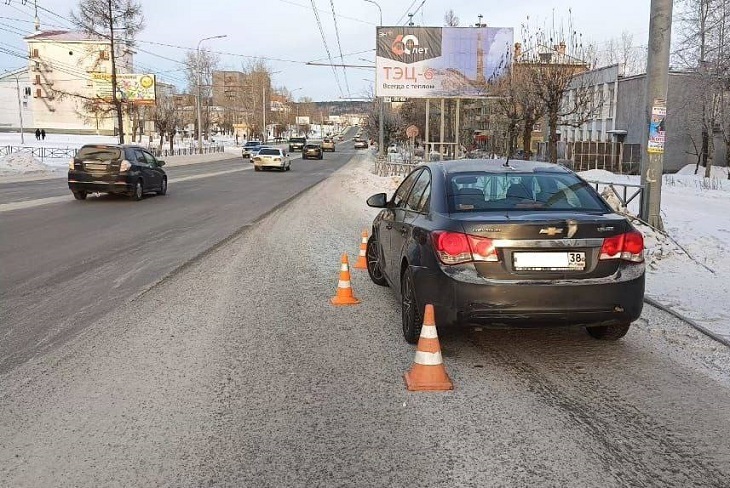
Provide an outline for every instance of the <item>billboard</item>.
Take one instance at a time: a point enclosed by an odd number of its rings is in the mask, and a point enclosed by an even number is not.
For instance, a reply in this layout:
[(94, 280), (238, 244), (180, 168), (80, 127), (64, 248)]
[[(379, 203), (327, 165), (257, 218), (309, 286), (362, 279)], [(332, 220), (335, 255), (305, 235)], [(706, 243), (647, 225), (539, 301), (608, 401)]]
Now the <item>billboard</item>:
[[(155, 103), (155, 94), (156, 88), (155, 75), (147, 74), (117, 74), (117, 97), (124, 102), (143, 105)], [(112, 101), (112, 82), (110, 73), (103, 73), (95, 72), (91, 74), (94, 96), (108, 101)]]
[(308, 116), (297, 116), (296, 119), (296, 124), (299, 125), (309, 125), (310, 123), (310, 117)]
[(483, 27), (423, 27), (395, 26), (377, 28), (376, 55), (376, 95), (380, 97), (437, 98), (476, 98), (488, 96), (490, 83), (500, 76), (508, 65), (514, 40), (513, 28)]

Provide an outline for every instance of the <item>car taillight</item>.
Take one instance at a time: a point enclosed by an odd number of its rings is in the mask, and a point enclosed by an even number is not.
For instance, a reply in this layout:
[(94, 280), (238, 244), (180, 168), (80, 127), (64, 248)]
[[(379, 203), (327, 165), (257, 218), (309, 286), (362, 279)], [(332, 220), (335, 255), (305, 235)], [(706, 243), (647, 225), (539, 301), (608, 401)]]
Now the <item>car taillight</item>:
[(451, 265), (456, 264), (461, 264), (473, 261), (490, 262), (498, 262), (499, 259), (495, 248), (492, 239), (445, 231), (432, 232), (432, 238), (436, 252), (440, 260), (445, 264)]
[(637, 231), (632, 231), (619, 235), (605, 238), (601, 250), (599, 259), (604, 260), (619, 259), (636, 263), (644, 262), (644, 244), (643, 235)]
[(121, 164), (120, 165), (120, 172), (125, 172), (131, 169), (131, 164), (130, 162), (126, 160), (122, 160)]
[(75, 167), (75, 160), (73, 159), (72, 158), (69, 162), (68, 166), (69, 170), (73, 170)]

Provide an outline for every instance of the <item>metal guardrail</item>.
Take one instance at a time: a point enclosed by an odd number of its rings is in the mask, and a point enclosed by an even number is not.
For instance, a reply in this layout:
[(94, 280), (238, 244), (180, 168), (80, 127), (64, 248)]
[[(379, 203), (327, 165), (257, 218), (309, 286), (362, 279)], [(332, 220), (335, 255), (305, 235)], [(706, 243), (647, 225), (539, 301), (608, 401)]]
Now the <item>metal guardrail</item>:
[[(600, 191), (598, 186), (602, 185), (606, 188), (610, 189), (612, 192), (621, 203), (623, 207), (628, 207), (629, 203), (638, 198), (639, 209), (643, 208), (644, 189), (644, 185), (638, 184), (623, 183), (607, 182), (595, 180), (586, 180), (587, 182), (595, 187), (596, 191)], [(620, 191), (615, 187), (619, 187)]]

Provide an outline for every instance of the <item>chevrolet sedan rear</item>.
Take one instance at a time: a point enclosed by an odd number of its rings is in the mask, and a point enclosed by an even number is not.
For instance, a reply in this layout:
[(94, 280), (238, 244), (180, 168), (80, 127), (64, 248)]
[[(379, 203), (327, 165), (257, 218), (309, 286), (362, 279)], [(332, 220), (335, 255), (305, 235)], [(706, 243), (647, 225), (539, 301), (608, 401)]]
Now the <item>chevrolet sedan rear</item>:
[(615, 340), (626, 334), (630, 326), (642, 313), (645, 274), (643, 237), (624, 216), (615, 213), (593, 188), (573, 173), (561, 167), (542, 163), (518, 161), (450, 161), (446, 163), (432, 163), (419, 168), (408, 176), (389, 201), (382, 193), (368, 199), (368, 205), (383, 209), (375, 220), (367, 250), (369, 274), (375, 283), (392, 287), (402, 300), (402, 323), (404, 336), (409, 343), (417, 340), (425, 304), (433, 303), (439, 326), (455, 324), (503, 327), (584, 326), (594, 338)]

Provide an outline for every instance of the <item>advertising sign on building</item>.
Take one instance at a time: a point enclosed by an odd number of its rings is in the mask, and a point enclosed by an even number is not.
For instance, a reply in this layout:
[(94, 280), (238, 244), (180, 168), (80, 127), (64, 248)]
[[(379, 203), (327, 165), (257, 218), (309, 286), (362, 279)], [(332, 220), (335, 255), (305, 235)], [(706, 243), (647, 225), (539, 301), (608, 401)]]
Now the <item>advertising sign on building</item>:
[(666, 100), (655, 99), (653, 104), (649, 132), (649, 139), (646, 152), (656, 154), (664, 154), (664, 149), (666, 136), (665, 129), (666, 107)]
[(446, 27), (423, 27), (395, 26), (377, 28), (376, 71), (376, 95), (380, 97), (441, 98), (478, 98), (490, 95), (490, 85), (507, 69), (514, 38), (513, 28), (477, 27), (472, 28)]
[(297, 116), (296, 119), (296, 124), (299, 125), (309, 125), (310, 123), (310, 117), (308, 116)]
[[(155, 76), (150, 74), (117, 74), (117, 97), (124, 102), (142, 105), (155, 103), (155, 93), (156, 89)], [(94, 72), (91, 75), (94, 93), (96, 97), (108, 101), (113, 100), (111, 74)]]

